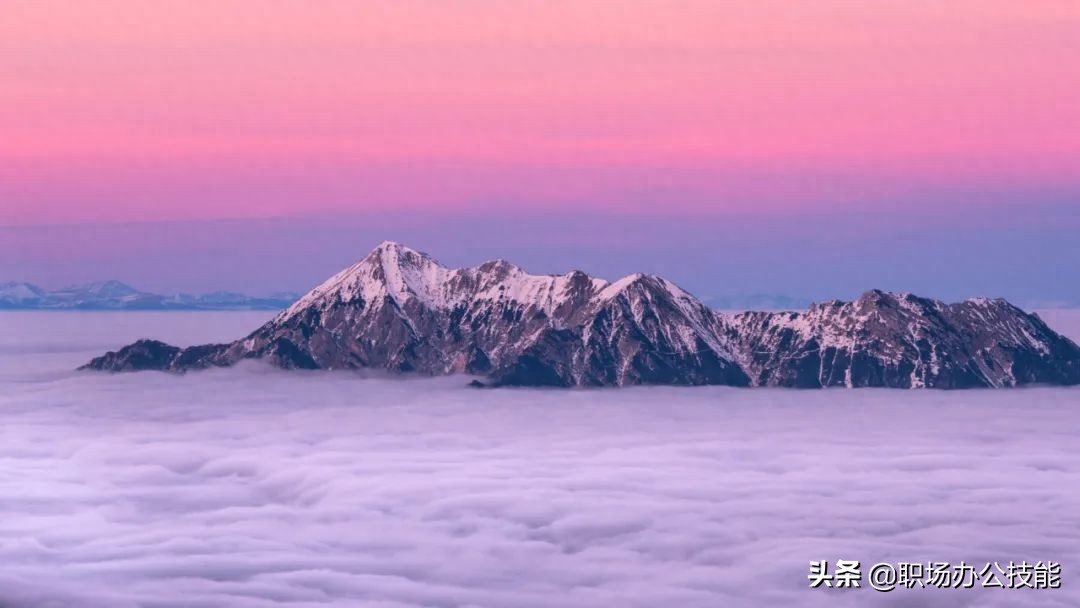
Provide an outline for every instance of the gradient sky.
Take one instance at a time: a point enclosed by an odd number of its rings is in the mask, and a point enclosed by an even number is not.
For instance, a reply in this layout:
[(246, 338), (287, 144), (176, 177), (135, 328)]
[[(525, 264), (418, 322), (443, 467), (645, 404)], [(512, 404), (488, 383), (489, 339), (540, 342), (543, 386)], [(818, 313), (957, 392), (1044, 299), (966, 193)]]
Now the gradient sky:
[(111, 277), (162, 290), (239, 286), (264, 290), (305, 288), (384, 238), (400, 238), (456, 263), (496, 254), (556, 272), (555, 261), (619, 273), (643, 266), (670, 268), (695, 291), (738, 293), (766, 290), (826, 298), (880, 285), (951, 297), (987, 292), (1014, 297), (1080, 300), (1076, 244), (1080, 210), (1080, 3), (1069, 0), (947, 0), (942, 2), (841, 0), (553, 1), (176, 2), (7, 0), (0, 9), (0, 277), (46, 284)]

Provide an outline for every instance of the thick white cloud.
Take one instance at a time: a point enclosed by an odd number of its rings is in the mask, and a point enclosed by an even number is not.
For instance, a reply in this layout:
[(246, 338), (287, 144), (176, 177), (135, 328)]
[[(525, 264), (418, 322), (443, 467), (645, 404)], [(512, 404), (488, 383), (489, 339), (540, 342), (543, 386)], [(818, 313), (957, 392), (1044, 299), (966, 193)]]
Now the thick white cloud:
[[(345, 373), (285, 373), (254, 365), (176, 377), (154, 373), (110, 375), (69, 373), (92, 350), (131, 338), (108, 333), (157, 333), (143, 324), (187, 327), (167, 316), (0, 315), (0, 605), (6, 608), (71, 607), (457, 607), (976, 606), (1076, 606), (1080, 598), (1080, 459), (1080, 389), (1044, 389), (1001, 391), (811, 391), (651, 388), (601, 391), (469, 390), (460, 378), (415, 380), (364, 378)], [(1050, 591), (902, 589), (889, 593), (808, 589), (809, 560), (843, 558), (876, 561), (1057, 561), (1063, 564), (1063, 588)]]

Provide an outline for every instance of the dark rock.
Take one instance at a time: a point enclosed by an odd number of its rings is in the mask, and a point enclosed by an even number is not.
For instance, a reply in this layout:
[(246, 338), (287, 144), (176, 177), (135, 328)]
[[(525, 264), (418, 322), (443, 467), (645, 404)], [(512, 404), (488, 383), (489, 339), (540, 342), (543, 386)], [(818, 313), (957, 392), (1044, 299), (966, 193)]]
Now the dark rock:
[(375, 368), (432, 375), (463, 373), (486, 375), (499, 386), (615, 386), (639, 384), (823, 387), (971, 388), (1045, 384), (1080, 384), (1080, 347), (1049, 329), (1037, 316), (1028, 314), (1002, 300), (971, 300), (955, 304), (874, 290), (854, 301), (814, 304), (805, 312), (719, 314), (663, 278), (638, 274), (609, 283), (576, 271), (560, 276), (533, 276), (502, 260), (467, 269), (447, 269), (426, 255), (392, 243), (384, 243), (361, 261), (328, 280), (249, 336), (230, 344), (178, 348), (147, 339), (93, 360), (84, 368), (117, 371), (156, 369), (175, 371), (230, 365), (244, 359), (263, 359), (278, 367), (305, 369)]
[(1080, 384), (1080, 347), (1047, 327), (1036, 315), (1028, 314), (1002, 300), (979, 299), (950, 304), (906, 294), (895, 294), (873, 290), (851, 303), (836, 302), (814, 305), (806, 313), (743, 313), (727, 317), (725, 333), (742, 355), (740, 362), (756, 385), (818, 388), (831, 386), (916, 388), (920, 387), (951, 388), (997, 387), (1030, 384)]
[(152, 370), (177, 372), (208, 367), (214, 365), (220, 365), (217, 358), (227, 346), (222, 344), (196, 346), (182, 349), (156, 340), (142, 339), (117, 351), (111, 351), (91, 361), (78, 369), (85, 370), (124, 371), (135, 371)]

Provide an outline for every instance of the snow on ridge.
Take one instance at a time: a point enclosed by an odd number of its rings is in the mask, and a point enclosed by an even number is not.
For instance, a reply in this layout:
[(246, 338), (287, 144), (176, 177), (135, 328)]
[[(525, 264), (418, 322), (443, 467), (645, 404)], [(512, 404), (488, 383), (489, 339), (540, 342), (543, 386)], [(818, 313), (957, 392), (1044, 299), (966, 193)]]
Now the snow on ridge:
[(665, 306), (674, 307), (681, 319), (661, 329), (686, 351), (696, 350), (702, 339), (715, 352), (727, 355), (730, 351), (717, 336), (715, 319), (711, 310), (689, 293), (661, 277), (640, 273), (631, 274), (611, 283), (577, 270), (560, 275), (533, 275), (505, 260), (493, 260), (471, 267), (454, 269), (444, 266), (430, 256), (391, 241), (385, 241), (356, 263), (335, 275), (302, 297), (275, 319), (273, 323), (285, 322), (310, 308), (324, 310), (338, 303), (351, 301), (376, 302), (389, 296), (400, 308), (414, 301), (429, 309), (448, 312), (463, 306), (483, 305), (531, 307), (554, 319), (558, 307), (572, 301), (576, 307), (593, 308), (624, 294), (636, 284), (643, 284), (640, 306), (655, 306), (654, 297), (660, 293)]
[(584, 277), (594, 294), (609, 285), (605, 280), (592, 277), (580, 271), (573, 271), (560, 275), (533, 275), (504, 260), (493, 260), (471, 267), (454, 269), (446, 267), (429, 255), (392, 241), (384, 241), (364, 258), (336, 274), (306, 294), (278, 316), (277, 322), (285, 321), (312, 306), (322, 308), (338, 300), (348, 301), (360, 298), (369, 302), (388, 295), (400, 304), (414, 297), (432, 309), (449, 310), (473, 300), (508, 301), (534, 305), (548, 313), (563, 302), (576, 281)]
[(8, 282), (0, 284), (0, 296), (14, 301), (29, 300), (39, 298), (44, 295), (44, 291), (32, 284), (23, 282)]
[(608, 300), (617, 296), (635, 283), (647, 277), (644, 273), (634, 273), (623, 277), (609, 284), (602, 289), (598, 295), (599, 299), (604, 300)]
[[(574, 304), (591, 308), (615, 299), (640, 284), (643, 288), (631, 294), (631, 313), (637, 318), (646, 307), (655, 307), (657, 294), (679, 313), (672, 324), (659, 328), (676, 344), (695, 350), (702, 339), (714, 352), (726, 354), (734, 352), (717, 327), (738, 328), (760, 323), (792, 330), (801, 340), (816, 339), (822, 347), (854, 348), (855, 337), (868, 328), (896, 323), (892, 316), (897, 314), (908, 327), (912, 344), (928, 330), (927, 310), (942, 311), (960, 306), (965, 314), (987, 323), (1005, 301), (975, 298), (956, 305), (903, 293), (869, 290), (853, 301), (833, 301), (817, 304), (800, 313), (715, 313), (689, 293), (662, 277), (641, 273), (630, 274), (610, 283), (577, 270), (560, 275), (533, 275), (505, 260), (493, 260), (468, 268), (449, 269), (429, 255), (391, 241), (384, 241), (364, 258), (316, 287), (279, 315), (275, 322), (284, 322), (310, 307), (323, 310), (341, 301), (375, 302), (389, 297), (401, 307), (413, 300), (430, 309), (446, 312), (477, 303), (533, 307), (551, 317), (553, 312), (572, 297), (583, 298)], [(1042, 350), (1046, 348), (1026, 323), (1023, 327), (1010, 324), (1005, 331), (1013, 341)], [(881, 353), (890, 358), (899, 356), (899, 352)]]

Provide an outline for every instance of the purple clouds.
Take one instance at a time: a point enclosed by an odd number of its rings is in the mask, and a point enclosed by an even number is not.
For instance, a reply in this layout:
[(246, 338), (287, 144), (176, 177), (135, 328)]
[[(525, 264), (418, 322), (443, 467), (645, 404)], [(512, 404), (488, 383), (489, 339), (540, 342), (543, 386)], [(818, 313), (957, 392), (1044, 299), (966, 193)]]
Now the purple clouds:
[[(171, 315), (86, 315), (82, 334), (57, 338), (69, 315), (0, 315), (0, 564), (0, 604), (6, 608), (81, 607), (455, 606), (492, 607), (720, 606), (1069, 606), (1080, 600), (1071, 574), (1080, 561), (1080, 462), (1075, 452), (1080, 394), (1076, 390), (930, 391), (759, 391), (655, 388), (601, 391), (467, 390), (461, 378), (422, 380), (364, 378), (342, 373), (286, 373), (254, 365), (177, 377), (154, 373), (111, 375), (65, 373), (110, 331), (121, 334), (192, 325)], [(1050, 591), (900, 589), (889, 594), (807, 588), (808, 561), (820, 559), (878, 561), (1060, 561), (1064, 586)], [(226, 339), (230, 316), (220, 315), (211, 333)], [(246, 327), (251, 315), (236, 315), (235, 323)], [(39, 332), (57, 328), (44, 342)]]

